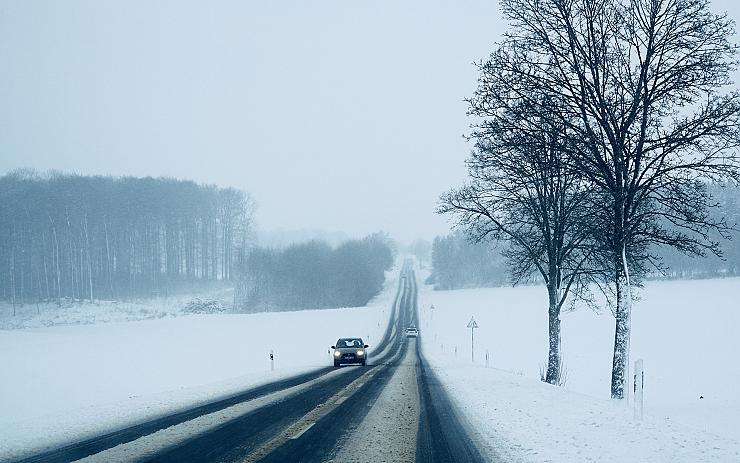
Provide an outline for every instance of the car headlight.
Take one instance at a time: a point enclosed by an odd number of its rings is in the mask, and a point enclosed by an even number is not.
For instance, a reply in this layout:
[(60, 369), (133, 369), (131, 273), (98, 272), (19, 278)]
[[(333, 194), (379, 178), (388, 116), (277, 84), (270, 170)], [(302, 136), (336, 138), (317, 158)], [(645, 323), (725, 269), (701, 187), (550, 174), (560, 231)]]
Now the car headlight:
[(334, 351), (334, 356), (337, 357), (339, 357), (341, 354), (341, 352), (337, 350)]
[(356, 354), (358, 355), (356, 356), (363, 356), (364, 354), (364, 350), (357, 350)]

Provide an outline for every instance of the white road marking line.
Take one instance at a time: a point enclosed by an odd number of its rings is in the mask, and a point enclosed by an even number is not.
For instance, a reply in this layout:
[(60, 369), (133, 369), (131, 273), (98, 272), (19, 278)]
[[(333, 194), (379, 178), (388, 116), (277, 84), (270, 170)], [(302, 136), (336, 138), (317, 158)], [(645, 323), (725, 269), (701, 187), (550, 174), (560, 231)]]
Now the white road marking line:
[(129, 442), (121, 444), (84, 458), (79, 461), (108, 463), (112, 461), (121, 462), (130, 462), (146, 460), (156, 453), (173, 446), (181, 445), (190, 440), (216, 429), (225, 423), (238, 418), (268, 405), (294, 397), (302, 392), (319, 383), (347, 374), (350, 370), (345, 371), (338, 369), (309, 381), (251, 399), (209, 414), (199, 416), (187, 421), (162, 429)]
[[(389, 367), (387, 365), (373, 367), (375, 368), (362, 374), (349, 384), (342, 389), (331, 399), (318, 405), (279, 434), (253, 451), (241, 460), (241, 463), (253, 463), (260, 460), (289, 440), (295, 439), (309, 428), (302, 427), (300, 432), (294, 430), (304, 423), (311, 423), (311, 426), (328, 414), (346, 400), (351, 397), (356, 393), (374, 377), (380, 370)], [(399, 359), (401, 351), (399, 349), (391, 360)]]

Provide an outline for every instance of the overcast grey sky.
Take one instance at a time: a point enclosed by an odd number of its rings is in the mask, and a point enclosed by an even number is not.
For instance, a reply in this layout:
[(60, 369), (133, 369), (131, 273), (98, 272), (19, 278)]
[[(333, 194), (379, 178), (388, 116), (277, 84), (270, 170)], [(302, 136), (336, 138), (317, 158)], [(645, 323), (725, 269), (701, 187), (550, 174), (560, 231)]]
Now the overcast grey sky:
[[(468, 125), (464, 101), (475, 88), (477, 73), (471, 63), (490, 54), (504, 27), (495, 0), (445, 1), (237, 1), (229, 2), (137, 1), (0, 1), (0, 174), (22, 166), (93, 174), (171, 176), (244, 189), (258, 202), (257, 220), (260, 228), (317, 228), (359, 235), (382, 229), (405, 241), (447, 232), (447, 219), (432, 213), (440, 193), (464, 181), (464, 162), (470, 147), (461, 137)], [(714, 3), (719, 11), (733, 7), (730, 0)]]

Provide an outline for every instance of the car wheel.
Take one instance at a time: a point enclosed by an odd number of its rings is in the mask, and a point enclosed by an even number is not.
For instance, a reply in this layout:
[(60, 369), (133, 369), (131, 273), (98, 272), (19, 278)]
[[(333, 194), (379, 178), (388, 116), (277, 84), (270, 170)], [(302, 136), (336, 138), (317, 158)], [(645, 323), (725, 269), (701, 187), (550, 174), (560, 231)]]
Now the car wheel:
[(340, 365), (341, 364), (337, 361), (334, 361), (334, 367), (339, 367)]
[(363, 360), (361, 364), (362, 366), (366, 366), (366, 360)]

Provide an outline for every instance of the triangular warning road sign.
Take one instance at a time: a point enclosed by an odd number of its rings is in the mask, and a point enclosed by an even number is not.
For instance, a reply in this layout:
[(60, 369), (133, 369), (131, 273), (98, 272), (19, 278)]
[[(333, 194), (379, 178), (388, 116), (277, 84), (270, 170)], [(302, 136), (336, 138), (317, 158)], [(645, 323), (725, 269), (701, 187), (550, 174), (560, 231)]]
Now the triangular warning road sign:
[(471, 316), (471, 318), (467, 326), (467, 328), (478, 328), (478, 325), (473, 316)]

